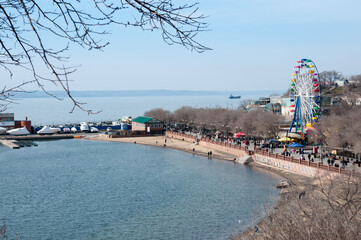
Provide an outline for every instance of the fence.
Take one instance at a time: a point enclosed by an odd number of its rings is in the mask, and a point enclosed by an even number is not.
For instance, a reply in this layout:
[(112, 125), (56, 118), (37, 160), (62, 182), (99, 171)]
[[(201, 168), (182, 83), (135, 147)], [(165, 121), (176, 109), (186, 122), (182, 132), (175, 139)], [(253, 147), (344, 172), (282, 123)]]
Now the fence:
[(340, 167), (336, 167), (313, 162), (300, 159), (283, 155), (277, 154), (279, 153), (274, 153), (268, 152), (264, 150), (256, 149), (254, 152), (254, 154), (271, 157), (277, 159), (278, 159), (289, 162), (297, 163), (301, 165), (304, 165), (316, 168), (323, 170), (326, 170), (332, 172), (336, 172), (341, 173), (350, 174), (353, 172), (352, 171), (344, 169)]
[[(199, 139), (195, 136), (177, 132), (167, 131), (165, 136), (172, 137), (181, 138), (185, 141), (192, 142), (199, 142), (199, 144), (206, 143), (208, 147), (212, 147), (216, 149), (223, 150), (219, 147), (226, 148), (228, 153), (232, 148), (238, 152), (230, 151), (236, 154), (240, 154), (242, 156), (247, 155), (251, 155), (255, 161), (258, 161), (256, 156), (262, 156), (266, 157), (291, 163), (297, 164), (300, 167), (295, 167), (298, 169), (302, 166), (306, 166), (311, 168), (315, 170), (318, 169), (322, 171), (327, 171), (331, 173), (338, 173), (352, 175), (360, 175), (360, 173), (341, 168), (342, 167), (336, 167), (299, 159), (298, 158), (290, 157), (276, 153), (269, 152), (265, 150), (261, 149), (255, 149), (253, 152), (246, 147), (241, 147), (243, 146), (213, 140), (206, 137), (202, 137)], [(297, 172), (302, 174), (303, 171)], [(279, 166), (273, 165), (277, 167)]]

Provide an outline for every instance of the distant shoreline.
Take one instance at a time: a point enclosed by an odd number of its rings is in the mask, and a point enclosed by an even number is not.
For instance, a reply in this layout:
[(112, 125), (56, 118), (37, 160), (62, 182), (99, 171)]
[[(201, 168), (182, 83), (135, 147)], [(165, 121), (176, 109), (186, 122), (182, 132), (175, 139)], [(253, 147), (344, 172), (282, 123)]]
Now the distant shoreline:
[[(186, 90), (100, 90), (98, 91), (71, 91), (72, 96), (77, 98), (86, 97), (130, 97), (153, 96), (196, 96), (223, 95), (228, 97), (230, 94), (237, 95), (245, 96), (250, 95), (263, 95), (267, 96), (271, 94), (282, 94), (287, 90), (260, 90), (240, 91), (230, 90), (220, 91), (216, 91)], [(45, 93), (40, 91), (30, 92), (29, 93), (23, 92), (15, 93), (14, 98), (51, 98), (51, 96)], [(66, 92), (62, 91), (49, 91), (49, 93), (61, 98), (67, 98)]]

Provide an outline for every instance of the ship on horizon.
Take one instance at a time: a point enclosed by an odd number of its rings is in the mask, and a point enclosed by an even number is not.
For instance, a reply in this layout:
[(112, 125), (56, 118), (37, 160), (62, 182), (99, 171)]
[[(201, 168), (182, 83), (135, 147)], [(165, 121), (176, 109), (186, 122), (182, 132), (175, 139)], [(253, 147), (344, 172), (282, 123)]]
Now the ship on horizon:
[(240, 99), (241, 97), (242, 96), (238, 95), (233, 96), (232, 93), (229, 97), (229, 99)]

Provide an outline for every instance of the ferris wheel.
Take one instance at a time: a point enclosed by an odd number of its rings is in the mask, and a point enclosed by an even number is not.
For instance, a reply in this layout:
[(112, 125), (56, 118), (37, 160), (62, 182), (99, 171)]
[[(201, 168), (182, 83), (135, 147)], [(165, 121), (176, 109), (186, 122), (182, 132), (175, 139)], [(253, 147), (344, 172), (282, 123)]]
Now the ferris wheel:
[(292, 123), (290, 127), (289, 132), (305, 132), (305, 129), (310, 127), (315, 124), (320, 116), (321, 110), (321, 98), (319, 73), (315, 64), (312, 60), (308, 59), (301, 59), (298, 63), (294, 68), (294, 72), (292, 75), (292, 81), (290, 90), (291, 112), (294, 112)]

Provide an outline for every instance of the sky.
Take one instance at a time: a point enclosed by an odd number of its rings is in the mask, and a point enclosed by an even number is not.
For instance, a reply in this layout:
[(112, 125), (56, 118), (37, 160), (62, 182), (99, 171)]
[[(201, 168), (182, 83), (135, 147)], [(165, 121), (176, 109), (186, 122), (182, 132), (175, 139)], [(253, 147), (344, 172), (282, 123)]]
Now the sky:
[[(128, 27), (111, 26), (111, 34), (104, 37), (111, 44), (101, 51), (90, 51), (73, 46), (70, 52), (71, 58), (68, 64), (81, 66), (71, 77), (73, 81), (70, 86), (72, 90), (141, 90), (156, 89), (179, 90), (216, 90), (229, 91), (286, 90), (289, 85), (293, 67), (300, 58), (309, 58), (315, 62), (320, 72), (328, 70), (335, 70), (347, 76), (361, 73), (361, 13), (361, 0), (345, 0), (341, 1), (329, 0), (304, 0), (300, 1), (290, 0), (254, 0), (250, 1), (234, 0), (197, 0), (199, 4), (199, 11), (207, 16), (210, 31), (199, 33), (197, 40), (213, 50), (202, 53), (188, 50), (181, 46), (166, 44), (162, 39), (161, 33), (157, 31), (150, 32)], [(15, 78), (26, 77), (20, 70)], [(59, 90), (49, 85), (48, 90)]]

